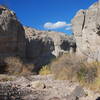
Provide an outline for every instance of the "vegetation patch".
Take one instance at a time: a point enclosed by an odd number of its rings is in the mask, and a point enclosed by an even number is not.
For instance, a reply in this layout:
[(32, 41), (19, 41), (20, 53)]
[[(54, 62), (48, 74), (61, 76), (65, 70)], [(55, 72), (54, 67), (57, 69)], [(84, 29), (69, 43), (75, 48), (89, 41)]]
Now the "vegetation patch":
[(7, 74), (12, 75), (25, 75), (32, 74), (32, 70), (34, 67), (34, 65), (30, 64), (24, 64), (20, 58), (16, 57), (7, 57), (4, 61), (6, 64), (6, 69), (5, 69)]
[(47, 66), (43, 66), (39, 72), (40, 75), (48, 75), (52, 73), (50, 67), (46, 65)]
[(100, 64), (99, 62), (95, 62), (89, 63), (87, 61), (80, 57), (75, 56), (77, 55), (67, 54), (65, 54), (63, 55), (52, 62), (50, 65), (51, 70), (54, 75), (56, 79), (65, 80), (75, 81), (80, 83), (82, 85), (90, 87), (90, 88), (95, 90), (97, 89), (98, 91), (98, 87), (100, 90)]

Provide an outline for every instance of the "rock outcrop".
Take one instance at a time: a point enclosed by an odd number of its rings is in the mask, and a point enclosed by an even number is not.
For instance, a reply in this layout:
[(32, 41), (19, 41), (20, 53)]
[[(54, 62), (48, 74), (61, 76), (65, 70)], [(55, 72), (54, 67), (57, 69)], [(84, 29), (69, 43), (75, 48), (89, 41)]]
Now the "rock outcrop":
[(99, 4), (97, 3), (95, 3), (86, 10), (82, 10), (78, 11), (75, 17), (73, 18), (72, 23), (73, 32), (76, 40), (77, 48), (77, 53), (83, 55), (81, 56), (85, 56), (88, 60), (88, 61), (92, 61), (97, 60), (95, 61), (100, 61), (100, 33), (99, 35), (100, 31), (100, 20), (99, 15), (100, 15)]
[[(72, 48), (73, 53), (75, 50), (75, 41), (73, 37), (72, 36), (68, 36), (63, 33), (59, 32), (49, 31), (42, 31), (38, 30), (28, 27), (24, 27), (25, 31), (26, 38), (29, 42), (31, 44), (31, 41), (34, 40), (40, 41), (44, 44), (45, 44), (46, 48), (44, 48), (44, 49), (48, 49), (49, 50), (44, 50), (44, 53), (46, 53), (46, 51), (50, 51), (53, 55), (57, 57), (58, 55), (59, 57), (60, 53), (65, 53), (63, 52), (67, 53), (65, 52), (70, 52)], [(37, 49), (38, 52), (38, 50), (40, 51), (45, 46), (42, 46), (42, 48), (38, 49), (38, 47), (34, 49)], [(35, 44), (33, 45), (32, 46), (36, 45), (34, 46), (40, 46), (36, 44)], [(29, 56), (32, 57), (32, 55)]]
[(16, 56), (25, 57), (25, 38), (24, 29), (23, 27), (17, 19), (15, 13), (7, 8), (3, 6), (0, 6), (0, 58), (3, 58), (9, 56)]
[(22, 57), (26, 59), (34, 61), (35, 65), (37, 66), (41, 66), (46, 64), (49, 63), (52, 58), (57, 57), (62, 54), (65, 53), (71, 52), (72, 51), (74, 52), (76, 48), (75, 42), (73, 38), (74, 37), (67, 36), (63, 33), (58, 32), (46, 31), (41, 31), (28, 27), (23, 27), (16, 17), (16, 14), (14, 12), (3, 6), (0, 6), (0, 44), (1, 48), (0, 49), (0, 57), (3, 58), (10, 56), (17, 56)]
[(50, 59), (55, 58), (53, 57), (58, 57), (60, 55), (64, 53), (75, 52), (76, 46), (74, 38), (70, 36), (65, 35), (64, 33), (49, 31), (42, 31), (38, 30), (28, 27), (24, 27), (25, 31), (25, 35), (27, 40), (26, 45), (26, 54), (28, 55), (26, 55), (28, 59), (34, 59), (34, 62), (36, 59), (36, 63), (44, 64), (50, 61)]

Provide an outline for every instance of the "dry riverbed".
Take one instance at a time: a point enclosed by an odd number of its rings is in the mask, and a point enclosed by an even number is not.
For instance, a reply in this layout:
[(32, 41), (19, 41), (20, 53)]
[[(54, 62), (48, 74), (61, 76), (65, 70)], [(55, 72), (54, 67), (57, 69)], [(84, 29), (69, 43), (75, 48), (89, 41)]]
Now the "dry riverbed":
[[(10, 76), (2, 75), (0, 76), (0, 80), (6, 81), (4, 82), (0, 82), (0, 100), (99, 100), (99, 98), (100, 94), (95, 92), (91, 91), (88, 89), (81, 87), (78, 83), (74, 82), (67, 81), (63, 80), (55, 80), (53, 77), (53, 75), (43, 76), (38, 75), (25, 77), (21, 76), (21, 77)], [(7, 81), (6, 78), (10, 80)], [(4, 79), (5, 77), (5, 80), (2, 79)]]

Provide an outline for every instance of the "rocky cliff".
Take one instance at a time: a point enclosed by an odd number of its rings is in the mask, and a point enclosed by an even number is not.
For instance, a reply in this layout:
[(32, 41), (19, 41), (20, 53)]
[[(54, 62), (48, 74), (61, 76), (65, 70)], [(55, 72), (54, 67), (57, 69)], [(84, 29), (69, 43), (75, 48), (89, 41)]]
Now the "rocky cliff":
[(0, 6), (0, 47), (0, 57), (3, 58), (11, 56), (16, 56), (23, 57), (23, 58), (31, 61), (35, 63), (36, 66), (41, 66), (46, 64), (50, 62), (52, 58), (57, 57), (62, 54), (64, 53), (75, 52), (76, 46), (74, 38), (72, 36), (68, 36), (63, 33), (50, 31), (42, 31), (38, 30), (28, 27), (23, 27), (19, 21), (18, 20), (15, 13), (7, 8), (3, 6)]
[(86, 10), (81, 10), (77, 12), (75, 16), (72, 20), (72, 26), (74, 34), (76, 40), (77, 48), (77, 53), (83, 55), (90, 61), (93, 60), (91, 61), (95, 60), (100, 61), (100, 20), (99, 15), (100, 15), (99, 4), (97, 3), (95, 3)]
[(0, 6), (0, 58), (10, 56), (16, 56), (25, 57), (25, 38), (24, 29), (23, 27), (17, 19), (15, 13), (7, 8), (3, 6)]
[(52, 58), (57, 57), (62, 54), (65, 53), (75, 52), (76, 48), (76, 44), (74, 38), (72, 36), (68, 36), (63, 33), (50, 31), (42, 31), (38, 30), (28, 27), (24, 27), (25, 31), (26, 41), (26, 56), (28, 59), (32, 59), (36, 62), (35, 63), (41, 64), (45, 63), (43, 64), (49, 63), (49, 62)]

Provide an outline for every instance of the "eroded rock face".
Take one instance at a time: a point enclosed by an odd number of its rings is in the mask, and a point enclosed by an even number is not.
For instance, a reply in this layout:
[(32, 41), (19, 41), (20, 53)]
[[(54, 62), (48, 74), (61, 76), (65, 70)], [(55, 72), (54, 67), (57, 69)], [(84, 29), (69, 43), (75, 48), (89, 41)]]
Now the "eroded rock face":
[(24, 53), (25, 49), (25, 37), (24, 30), (22, 26), (19, 21), (18, 21), (14, 12), (9, 10), (9, 9), (3, 6), (0, 6), (0, 57), (14, 56), (18, 56), (23, 57), (25, 56), (25, 51)]
[(95, 3), (86, 10), (82, 10), (78, 11), (76, 15), (73, 19), (72, 22), (72, 26), (74, 34), (76, 40), (77, 48), (77, 53), (85, 56), (88, 60), (89, 61), (97, 60), (100, 61), (100, 35), (98, 34), (100, 31), (99, 27), (100, 25), (100, 18), (97, 16), (100, 15), (100, 11), (98, 9), (98, 5), (99, 4)]
[(38, 63), (39, 64), (40, 62), (40, 67), (42, 63), (43, 64), (49, 63), (50, 59), (55, 58), (53, 57), (57, 57), (62, 54), (65, 53), (72, 52), (70, 51), (74, 52), (76, 48), (75, 42), (73, 38), (74, 37), (69, 37), (63, 33), (50, 31), (41, 31), (28, 27), (24, 27), (25, 31), (26, 39), (27, 39), (26, 46), (26, 52), (28, 59), (33, 59), (35, 61), (36, 59), (36, 63)]
[(23, 27), (20, 23), (16, 17), (16, 14), (14, 12), (3, 6), (0, 6), (0, 47), (0, 57), (3, 58), (10, 56), (17, 56), (22, 57), (31, 61), (33, 61), (36, 66), (42, 66), (49, 63), (53, 59), (51, 58), (57, 57), (62, 54), (64, 53), (75, 52), (76, 48), (76, 46), (74, 38), (72, 36), (68, 36), (63, 33), (50, 31), (42, 31), (38, 30), (28, 27)]
[[(74, 53), (74, 51), (75, 41), (73, 37), (65, 35), (64, 33), (49, 31), (42, 31), (38, 30), (28, 27), (24, 27), (25, 31), (26, 38), (29, 42), (30, 45), (33, 40), (34, 44), (33, 46), (32, 44), (32, 47), (37, 46), (36, 44), (37, 43), (40, 41), (40, 42), (39, 44), (41, 44), (41, 41), (45, 46), (45, 48), (44, 49), (48, 49), (47, 50), (42, 50), (42, 51), (44, 51), (45, 54), (46, 52), (47, 51), (47, 52), (50, 51), (54, 56), (58, 57), (61, 52), (70, 52), (72, 46), (73, 50)], [(40, 45), (38, 46), (40, 47), (33, 48), (34, 49), (32, 50), (37, 49), (38, 52), (38, 49), (38, 48), (41, 47)], [(42, 49), (43, 49), (44, 48), (41, 48), (41, 49), (39, 49), (39, 51)], [(32, 57), (32, 55), (29, 56)], [(31, 49), (31, 48), (27, 48), (30, 49)], [(40, 53), (42, 54), (44, 54), (42, 53)], [(35, 42), (36, 40), (36, 43)]]

